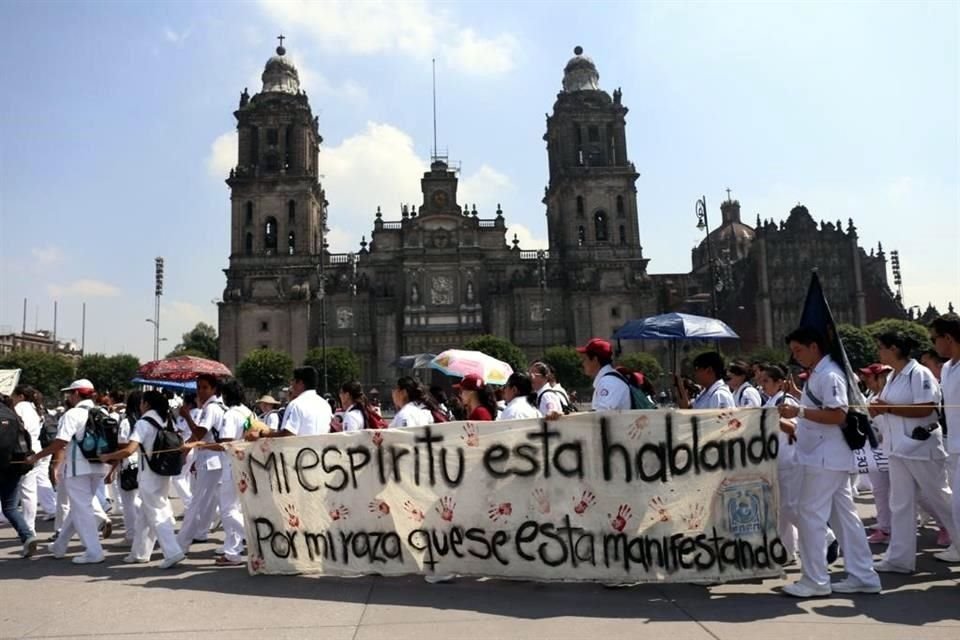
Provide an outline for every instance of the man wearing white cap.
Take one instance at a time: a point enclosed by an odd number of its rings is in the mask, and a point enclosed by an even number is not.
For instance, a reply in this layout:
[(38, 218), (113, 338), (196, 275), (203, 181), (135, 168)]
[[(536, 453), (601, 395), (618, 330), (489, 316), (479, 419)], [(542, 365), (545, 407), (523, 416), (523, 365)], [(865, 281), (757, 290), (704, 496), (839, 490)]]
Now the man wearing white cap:
[(107, 468), (105, 464), (88, 461), (79, 448), (78, 440), (83, 438), (90, 410), (94, 409), (95, 388), (89, 380), (79, 379), (61, 391), (67, 394), (65, 403), (70, 407), (61, 420), (56, 438), (53, 442), (28, 460), (33, 463), (66, 448), (64, 482), (71, 505), (60, 533), (50, 549), (55, 558), (63, 558), (71, 539), (76, 532), (85, 548), (85, 553), (72, 559), (74, 564), (88, 564), (104, 562), (104, 554), (100, 541), (93, 504), (99, 487), (103, 483)]

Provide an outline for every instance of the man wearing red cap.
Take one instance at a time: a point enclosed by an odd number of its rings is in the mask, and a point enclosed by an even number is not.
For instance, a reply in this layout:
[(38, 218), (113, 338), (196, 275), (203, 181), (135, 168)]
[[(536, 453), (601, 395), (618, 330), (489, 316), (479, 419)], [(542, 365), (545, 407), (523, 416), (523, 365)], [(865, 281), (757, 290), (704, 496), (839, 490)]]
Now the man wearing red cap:
[(607, 341), (599, 338), (593, 338), (585, 346), (577, 348), (584, 373), (593, 379), (594, 392), (592, 400), (592, 409), (596, 411), (617, 410), (629, 410), (631, 406), (631, 394), (626, 379), (612, 367), (613, 351), (611, 344)]

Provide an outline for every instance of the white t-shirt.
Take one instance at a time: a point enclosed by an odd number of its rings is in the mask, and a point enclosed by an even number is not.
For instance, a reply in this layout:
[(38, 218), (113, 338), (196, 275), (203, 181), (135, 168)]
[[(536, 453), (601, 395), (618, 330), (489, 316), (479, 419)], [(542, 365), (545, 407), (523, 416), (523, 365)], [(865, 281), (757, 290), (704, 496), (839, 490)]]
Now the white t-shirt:
[(518, 396), (508, 403), (505, 409), (498, 414), (497, 421), (506, 420), (513, 420), (537, 418), (543, 417), (543, 414), (535, 407), (530, 404), (526, 397)]
[(341, 414), (343, 427), (342, 432), (362, 431), (365, 427), (365, 423), (363, 410), (358, 407), (354, 406)]
[[(841, 425), (832, 425), (818, 423), (806, 418), (797, 418), (797, 460), (799, 464), (831, 470), (852, 472), (854, 468), (852, 453), (842, 434)], [(814, 409), (848, 409), (848, 398), (846, 377), (840, 368), (829, 356), (825, 356), (811, 371), (800, 400), (800, 405), (805, 408)], [(810, 397), (810, 393), (816, 396), (823, 405), (818, 405)]]
[(93, 400), (83, 400), (64, 414), (60, 422), (56, 439), (68, 442), (64, 462), (64, 477), (71, 477), (83, 475), (105, 475), (108, 467), (101, 463), (91, 462), (86, 459), (79, 448), (78, 440), (82, 439), (84, 434), (89, 411), (95, 408)]
[(320, 435), (330, 433), (332, 417), (332, 410), (329, 403), (313, 390), (308, 390), (303, 392), (289, 403), (285, 411), (281, 429), (298, 436)]
[[(934, 408), (927, 416), (919, 418), (908, 418), (890, 414), (884, 414), (884, 450), (887, 455), (916, 460), (943, 460), (947, 456), (943, 446), (942, 430), (938, 429), (931, 432), (929, 439), (922, 441), (913, 439), (910, 435), (917, 426), (927, 426), (938, 421), (938, 416)], [(894, 405), (909, 405), (930, 403), (938, 404), (940, 400), (940, 388), (933, 373), (912, 358), (899, 373), (892, 372), (879, 396), (881, 400)]]
[(950, 454), (960, 454), (960, 360), (951, 360), (943, 365), (941, 373), (941, 390), (948, 433), (947, 442), (947, 449)]
[[(200, 416), (195, 421), (198, 427), (207, 429), (202, 441), (206, 443), (215, 443), (214, 431), (221, 432), (225, 409), (220, 398), (212, 395), (204, 404), (200, 411)], [(198, 447), (195, 454), (197, 463), (207, 470), (214, 471), (222, 468), (220, 452)]]
[(279, 419), (279, 412), (276, 410), (272, 410), (262, 415), (260, 419), (265, 424), (273, 431), (278, 430), (280, 422)]
[[(133, 427), (131, 418), (128, 414), (120, 421), (118, 437), (118, 443), (122, 445), (129, 443), (133, 431)], [(137, 451), (122, 462), (126, 466), (135, 466), (138, 461), (139, 453)]]
[(42, 421), (34, 405), (27, 401), (20, 401), (14, 408), (15, 412), (20, 418), (26, 430), (29, 434), (31, 438), (31, 448), (34, 453), (39, 452), (42, 448), (40, 445), (40, 437), (42, 425)]
[(394, 417), (389, 426), (390, 428), (423, 426), (434, 423), (434, 419), (430, 410), (423, 406), (413, 402), (407, 402)]
[(726, 409), (737, 407), (732, 394), (723, 380), (717, 380), (711, 386), (700, 393), (696, 398), (692, 404), (692, 409)]
[(538, 407), (542, 415), (549, 415), (553, 413), (563, 414), (563, 405), (570, 403), (569, 398), (559, 385), (555, 386), (546, 383), (539, 391), (537, 397)]
[(759, 391), (748, 382), (744, 382), (733, 395), (736, 407), (759, 407), (763, 406), (763, 401)]
[[(778, 428), (778, 452), (777, 461), (779, 466), (784, 467), (791, 467), (796, 466), (797, 460), (795, 443), (790, 443), (790, 436)], [(786, 405), (795, 406), (799, 403), (793, 397), (781, 391), (768, 399), (762, 406), (768, 408), (775, 408), (781, 405)]]
[(592, 409), (596, 411), (617, 410), (631, 410), (631, 395), (629, 387), (619, 374), (615, 375), (606, 375), (610, 373), (618, 373), (611, 365), (606, 365), (598, 371), (593, 383), (594, 389), (592, 400)]
[[(135, 424), (129, 435), (129, 441), (138, 443), (142, 449), (146, 458), (149, 458), (152, 453), (158, 429), (144, 418), (150, 418), (163, 427), (165, 423), (155, 411), (151, 410), (144, 414)], [(138, 484), (141, 491), (151, 491), (155, 492), (169, 489), (169, 477), (159, 476), (151, 470), (145, 460), (140, 466), (138, 477)]]

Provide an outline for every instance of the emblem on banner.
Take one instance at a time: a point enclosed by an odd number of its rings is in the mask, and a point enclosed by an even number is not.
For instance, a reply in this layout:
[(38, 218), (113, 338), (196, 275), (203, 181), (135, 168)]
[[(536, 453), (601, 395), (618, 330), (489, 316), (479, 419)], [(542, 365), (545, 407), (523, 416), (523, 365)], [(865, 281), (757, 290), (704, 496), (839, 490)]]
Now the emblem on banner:
[(772, 494), (771, 487), (767, 482), (759, 480), (729, 484), (721, 490), (721, 497), (728, 530), (733, 537), (744, 537), (756, 534), (763, 534), (767, 527), (770, 498)]

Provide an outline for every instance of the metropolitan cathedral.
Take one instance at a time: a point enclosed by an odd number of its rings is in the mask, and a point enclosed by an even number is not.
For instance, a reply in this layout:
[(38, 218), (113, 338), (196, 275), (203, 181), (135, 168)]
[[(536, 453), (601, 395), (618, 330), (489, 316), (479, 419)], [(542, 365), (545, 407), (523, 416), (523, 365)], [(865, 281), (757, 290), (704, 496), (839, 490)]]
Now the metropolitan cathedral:
[(507, 234), (507, 218), (499, 205), (486, 215), (458, 201), (458, 176), (445, 157), (435, 156), (421, 180), (422, 202), (402, 207), (399, 219), (386, 219), (378, 207), (356, 253), (330, 254), (325, 243), (328, 197), (319, 180), (318, 153), (322, 138), (306, 94), (300, 88), (298, 72), (281, 45), (264, 66), (262, 91), (250, 97), (245, 89), (235, 113), (239, 137), (238, 162), (226, 179), (231, 193), (231, 250), (223, 299), (219, 306), (220, 359), (232, 367), (252, 350), (263, 347), (287, 351), (298, 364), (311, 347), (347, 347), (359, 356), (365, 383), (381, 384), (398, 374), (389, 364), (398, 356), (453, 348), (478, 335), (493, 334), (509, 339), (534, 359), (548, 346), (581, 344), (593, 336), (610, 336), (628, 320), (675, 310), (711, 315), (716, 298), (718, 315), (742, 335), (744, 352), (757, 345), (776, 345), (798, 319), (811, 268), (819, 266), (837, 321), (861, 325), (881, 317), (902, 317), (904, 311), (886, 283), (886, 254), (860, 249), (852, 219), (844, 230), (839, 222), (817, 224), (803, 205), (795, 207), (785, 222), (760, 221), (753, 228), (740, 221), (740, 203), (729, 198), (721, 205), (721, 223), (693, 253), (691, 273), (650, 275), (638, 228), (637, 171), (628, 153), (622, 91), (603, 91), (595, 64), (578, 46), (563, 70), (562, 88), (545, 123), (549, 178), (544, 194), (550, 249), (528, 250)]

